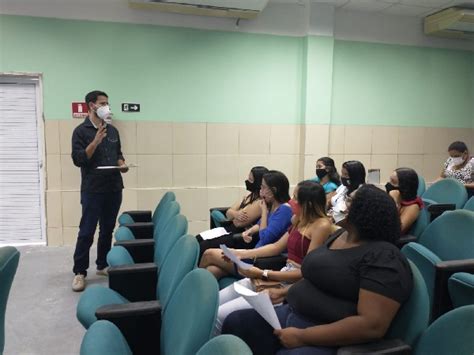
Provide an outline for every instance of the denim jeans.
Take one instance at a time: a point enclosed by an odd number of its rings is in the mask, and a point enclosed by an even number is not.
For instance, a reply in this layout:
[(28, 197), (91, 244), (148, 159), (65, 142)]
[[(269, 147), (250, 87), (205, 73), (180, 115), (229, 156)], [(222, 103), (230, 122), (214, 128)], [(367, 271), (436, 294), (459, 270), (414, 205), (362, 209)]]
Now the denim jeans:
[(107, 254), (111, 247), (112, 234), (115, 226), (117, 216), (122, 200), (122, 190), (114, 192), (98, 193), (81, 192), (82, 217), (80, 222), (79, 231), (74, 254), (74, 262), (73, 273), (87, 275), (87, 270), (89, 266), (89, 253), (93, 240), (97, 225), (99, 222), (99, 236), (97, 246), (97, 258), (96, 262), (97, 268), (100, 270), (108, 266), (106, 259)]

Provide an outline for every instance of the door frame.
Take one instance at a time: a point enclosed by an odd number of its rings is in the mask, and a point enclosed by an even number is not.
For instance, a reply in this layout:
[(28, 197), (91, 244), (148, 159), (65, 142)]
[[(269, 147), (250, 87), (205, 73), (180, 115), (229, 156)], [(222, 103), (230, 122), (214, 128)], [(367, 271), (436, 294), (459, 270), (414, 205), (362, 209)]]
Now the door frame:
[(47, 238), (46, 203), (46, 152), (44, 112), (43, 109), (43, 78), (42, 73), (12, 72), (0, 72), (0, 83), (34, 84), (36, 93), (36, 105), (38, 148), (39, 171), (40, 187), (40, 205), (41, 227), (41, 238), (37, 240), (16, 240), (5, 242), (0, 241), (0, 245), (11, 245), (15, 246), (20, 245), (47, 245)]

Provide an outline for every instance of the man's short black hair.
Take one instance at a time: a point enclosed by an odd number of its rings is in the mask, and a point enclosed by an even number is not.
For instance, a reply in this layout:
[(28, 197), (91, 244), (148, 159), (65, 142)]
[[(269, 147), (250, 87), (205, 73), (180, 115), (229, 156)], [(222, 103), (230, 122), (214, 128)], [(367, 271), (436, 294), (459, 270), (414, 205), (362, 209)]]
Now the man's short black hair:
[(87, 104), (87, 105), (91, 102), (95, 104), (99, 96), (104, 96), (108, 98), (108, 96), (105, 92), (97, 90), (96, 90), (88, 93), (85, 97), (85, 101)]
[(454, 150), (458, 152), (463, 153), (468, 151), (468, 149), (465, 143), (461, 141), (456, 141), (452, 143), (451, 143), (449, 147), (448, 148), (448, 152)]

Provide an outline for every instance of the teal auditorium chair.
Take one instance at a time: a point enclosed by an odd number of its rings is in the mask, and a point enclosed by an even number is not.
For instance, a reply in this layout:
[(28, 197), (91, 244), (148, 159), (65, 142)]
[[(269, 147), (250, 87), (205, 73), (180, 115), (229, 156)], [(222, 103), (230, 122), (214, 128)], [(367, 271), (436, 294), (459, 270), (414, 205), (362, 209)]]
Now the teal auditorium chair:
[[(161, 211), (159, 216), (156, 220), (156, 223), (153, 224), (153, 239), (155, 235), (161, 233), (163, 229), (172, 217), (180, 213), (180, 206), (178, 202), (174, 201), (171, 201), (166, 204), (165, 208)], [(137, 239), (132, 230), (131, 225), (128, 224), (119, 226), (116, 231), (114, 236), (116, 241), (133, 240)]]
[[(162, 232), (157, 234), (152, 246), (146, 246), (152, 248), (152, 257), (144, 262), (154, 262), (159, 267), (173, 246), (180, 237), (187, 233), (188, 227), (187, 219), (182, 215), (174, 215), (170, 220)], [(111, 249), (107, 255), (107, 261), (109, 266), (117, 266), (130, 264), (130, 260), (133, 260), (133, 263), (138, 263), (143, 261), (135, 259), (135, 245), (140, 245), (140, 241), (117, 243)]]
[[(247, 349), (240, 343), (225, 336), (222, 346), (222, 338), (213, 340), (211, 345), (204, 345), (209, 341), (216, 317), (218, 305), (218, 292), (216, 280), (206, 269), (195, 269), (182, 278), (167, 306), (162, 312), (157, 326), (147, 332), (135, 332), (133, 339), (129, 333), (130, 326), (142, 324), (141, 318), (146, 316), (149, 312), (157, 312), (154, 303), (141, 302), (130, 308), (111, 306), (103, 315), (109, 319), (100, 320), (91, 326), (84, 337), (81, 347), (81, 355), (97, 355), (107, 354), (120, 355), (139, 354), (189, 355), (198, 353), (200, 349), (204, 351), (208, 346), (212, 349), (226, 349), (229, 341), (240, 346), (234, 350)], [(227, 354), (238, 354), (234, 351)], [(244, 355), (249, 353), (243, 351)]]
[(463, 207), (467, 200), (467, 192), (463, 184), (454, 179), (444, 179), (436, 182), (432, 185), (423, 193), (422, 198), (426, 205), (437, 204), (454, 204), (456, 209), (459, 209)]
[(117, 326), (110, 322), (105, 320), (100, 320), (91, 325), (91, 326), (87, 331), (82, 341), (80, 351), (80, 355), (133, 355), (131, 350), (125, 338), (122, 334)]
[(424, 330), (426, 329), (429, 323), (429, 315), (430, 311), (429, 304), (429, 297), (423, 277), (414, 263), (410, 262), (413, 278), (413, 290), (408, 300), (401, 307), (393, 321), (383, 340), (364, 344), (342, 347), (338, 349), (337, 355), (368, 354), (410, 354), (410, 349), (414, 346)]
[(445, 212), (435, 220), (429, 224), (417, 242), (411, 242), (403, 247), (402, 251), (411, 261), (415, 263), (422, 274), (427, 285), (430, 301), (432, 308), (432, 318), (434, 319), (451, 307), (449, 298), (448, 285), (448, 279), (453, 273), (460, 272), (474, 272), (474, 258), (473, 237), (474, 213), (464, 210), (458, 210)]
[(425, 331), (420, 338), (414, 350), (414, 355), (444, 355), (448, 354), (463, 355), (470, 355), (474, 354), (474, 305), (468, 305), (453, 310), (443, 315), (431, 324)]
[(418, 174), (418, 183), (417, 196), (419, 196), (421, 197), (426, 190), (426, 185), (425, 180), (422, 176)]
[(160, 200), (152, 215), (150, 211), (138, 210), (140, 211), (126, 211), (119, 216), (118, 221), (120, 225), (132, 223), (143, 222), (151, 222), (155, 223), (161, 212), (168, 203), (177, 199), (174, 193), (170, 191), (167, 191)]
[[(100, 286), (91, 287), (87, 288), (81, 296), (77, 306), (77, 317), (79, 321), (85, 328), (89, 328), (97, 319), (96, 313), (101, 307), (114, 304), (129, 304), (133, 302), (155, 300), (159, 300), (162, 308), (165, 310), (176, 287), (183, 277), (197, 266), (197, 262), (199, 253), (199, 246), (195, 238), (188, 235), (183, 235), (175, 244), (162, 265), (157, 281), (157, 268), (153, 264), (133, 265), (125, 265), (111, 272), (112, 278), (114, 278), (114, 272), (118, 273), (116, 283), (121, 287), (114, 287), (114, 280), (109, 281), (111, 288)], [(142, 279), (142, 283), (148, 283), (148, 285), (140, 285), (139, 283), (131, 286), (126, 283), (128, 279), (142, 276), (147, 273), (149, 279)], [(146, 289), (150, 286), (154, 287), (155, 292), (154, 297), (150, 298), (140, 293), (140, 289)], [(125, 281), (120, 280), (121, 275), (126, 277)]]
[(196, 354), (197, 355), (253, 355), (251, 350), (244, 341), (237, 337), (232, 335), (221, 335), (211, 339), (205, 344), (201, 348)]
[(454, 308), (474, 304), (474, 274), (464, 272), (460, 272), (454, 274), (449, 278), (448, 283), (449, 294)]
[(20, 254), (16, 248), (9, 246), (0, 248), (0, 354), (3, 354), (4, 347), (5, 341), (5, 315), (8, 298), (12, 283), (18, 266)]
[(474, 212), (474, 197), (471, 197), (466, 203), (463, 208), (467, 210), (472, 211)]

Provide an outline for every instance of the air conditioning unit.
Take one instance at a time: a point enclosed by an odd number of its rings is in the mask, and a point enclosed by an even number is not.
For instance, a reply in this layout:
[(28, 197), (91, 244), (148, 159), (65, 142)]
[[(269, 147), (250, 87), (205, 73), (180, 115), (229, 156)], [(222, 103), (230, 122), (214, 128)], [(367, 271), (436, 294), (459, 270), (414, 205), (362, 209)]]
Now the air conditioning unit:
[(425, 34), (429, 35), (453, 38), (474, 39), (474, 9), (464, 8), (452, 7), (426, 17), (424, 23), (424, 28)]
[(129, 0), (129, 7), (139, 9), (153, 9), (161, 11), (185, 14), (204, 16), (225, 17), (247, 19), (251, 19), (256, 18), (259, 13), (264, 9), (269, 0)]

